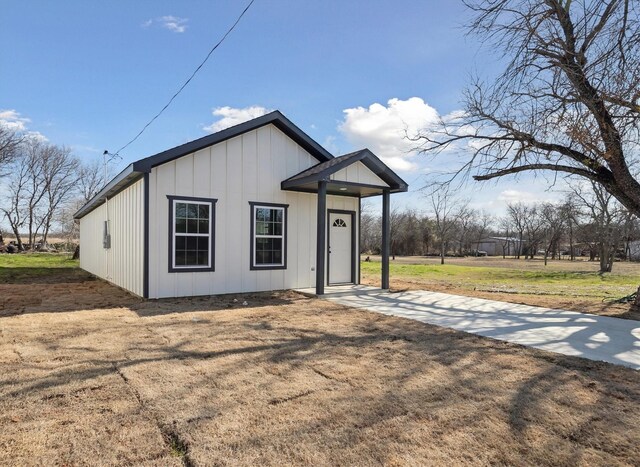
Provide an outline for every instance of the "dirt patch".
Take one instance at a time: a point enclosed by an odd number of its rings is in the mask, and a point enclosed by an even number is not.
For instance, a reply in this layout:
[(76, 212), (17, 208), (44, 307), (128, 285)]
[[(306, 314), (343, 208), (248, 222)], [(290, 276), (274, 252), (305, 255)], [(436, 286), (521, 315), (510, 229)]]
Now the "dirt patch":
[(301, 464), (516, 465), (637, 464), (640, 452), (640, 373), (626, 368), (552, 354), (410, 321), (352, 309), (289, 292), (143, 302), (100, 281), (57, 284), (80, 305), (61, 311), (66, 299), (34, 305), (22, 302), (25, 312), (0, 319), (0, 465), (64, 464), (145, 465), (284, 465)]

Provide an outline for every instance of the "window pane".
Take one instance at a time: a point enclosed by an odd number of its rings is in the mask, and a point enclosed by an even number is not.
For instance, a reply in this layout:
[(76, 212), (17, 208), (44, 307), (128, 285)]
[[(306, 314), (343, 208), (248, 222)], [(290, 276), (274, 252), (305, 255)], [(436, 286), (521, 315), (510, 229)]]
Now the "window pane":
[(181, 266), (185, 265), (185, 261), (186, 259), (184, 251), (176, 251), (175, 258), (175, 262), (176, 266)]
[(208, 220), (209, 218), (209, 206), (207, 205), (198, 205), (199, 213), (199, 217), (201, 220), (204, 219)]
[(200, 250), (208, 251), (209, 247), (209, 238), (207, 237), (196, 237), (197, 239), (197, 249)]
[(198, 225), (199, 223), (199, 232), (197, 233), (209, 233), (209, 221), (207, 220), (199, 220)]
[(266, 235), (268, 231), (266, 222), (258, 221), (256, 223), (256, 235)]
[(281, 264), (282, 262), (282, 251), (280, 250), (275, 250), (277, 251), (273, 251), (273, 263), (276, 264)]
[(186, 204), (184, 203), (176, 203), (176, 218), (185, 218), (186, 216)]
[(198, 216), (198, 205), (194, 204), (188, 204), (187, 207), (187, 217), (190, 218), (196, 219)]
[(187, 221), (187, 233), (198, 233), (198, 223), (197, 219), (193, 219), (189, 218)]
[(186, 251), (186, 264), (189, 265), (197, 265), (197, 253), (196, 251), (192, 251), (188, 250), (190, 251)]
[(256, 220), (260, 221), (264, 221), (268, 220), (269, 212), (269, 210), (264, 208), (257, 208), (256, 211)]
[(186, 233), (186, 219), (176, 219), (176, 233)]
[(186, 247), (186, 241), (184, 236), (176, 236), (175, 239), (175, 249), (178, 250), (184, 250)]
[(197, 256), (198, 254), (198, 265), (204, 266), (208, 265), (208, 251), (198, 251)]

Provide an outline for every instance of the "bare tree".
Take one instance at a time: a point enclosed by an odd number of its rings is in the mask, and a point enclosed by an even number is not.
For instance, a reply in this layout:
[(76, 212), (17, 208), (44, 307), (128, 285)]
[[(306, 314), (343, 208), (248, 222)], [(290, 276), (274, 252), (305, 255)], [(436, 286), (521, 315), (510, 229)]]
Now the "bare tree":
[(456, 227), (456, 231), (458, 239), (458, 253), (462, 256), (467, 249), (468, 251), (471, 243), (470, 236), (472, 231), (475, 226), (477, 219), (477, 212), (469, 206), (469, 200), (459, 200), (454, 213)]
[(551, 171), (585, 178), (602, 186), (634, 214), (640, 215), (640, 184), (633, 173), (640, 122), (640, 2), (628, 0), (467, 0), (467, 4), (476, 15), (468, 29), (511, 58), (505, 70), (492, 85), (476, 80), (466, 92), (464, 116), (444, 122), (436, 132), (426, 131), (417, 138), (423, 151), (439, 151), (463, 141), (474, 141), (467, 149), (472, 152), (466, 168), (477, 170), (475, 180), (486, 180), (527, 171)]
[(622, 229), (628, 218), (628, 212), (600, 185), (592, 183), (590, 189), (576, 185), (572, 187), (575, 196), (586, 212), (589, 219), (587, 233), (597, 247), (600, 264), (600, 272), (603, 273), (612, 271), (616, 250), (622, 238)]
[(42, 242), (46, 246), (48, 236), (54, 217), (60, 208), (72, 197), (73, 193), (77, 188), (78, 181), (80, 177), (80, 165), (78, 159), (73, 156), (69, 148), (56, 146), (49, 146), (41, 153), (43, 167), (41, 184), (42, 183), (45, 194), (45, 199), (44, 208), (41, 212), (40, 222), (42, 229)]
[[(468, 30), (508, 59), (505, 69), (495, 81), (488, 83), (476, 78), (465, 92), (465, 110), (443, 121), (438, 129), (427, 129), (415, 138), (422, 151), (436, 153), (468, 142), (469, 160), (458, 173), (471, 174), (475, 180), (487, 180), (508, 175), (545, 171), (556, 175), (577, 176), (597, 184), (618, 200), (632, 215), (640, 216), (640, 183), (637, 174), (637, 144), (640, 134), (640, 2), (634, 0), (464, 0), (474, 14)], [(633, 307), (640, 310), (640, 286)]]
[(440, 264), (444, 264), (446, 252), (453, 233), (455, 232), (456, 220), (455, 212), (459, 207), (459, 203), (452, 194), (448, 186), (444, 186), (439, 189), (431, 193), (429, 198), (433, 214), (434, 224), (440, 247)]
[(495, 221), (494, 217), (487, 212), (483, 210), (478, 216), (476, 212), (476, 216), (475, 223), (473, 227), (473, 233), (474, 241), (476, 246), (475, 248), (476, 254), (479, 249), (479, 245), (481, 241), (485, 236), (491, 226)]
[(105, 177), (105, 173), (104, 164), (97, 160), (83, 163), (80, 167), (78, 181), (78, 190), (82, 199), (85, 203), (92, 199), (102, 188), (108, 181)]
[(1, 123), (0, 124), (0, 177), (7, 175), (7, 165), (11, 163), (18, 155), (19, 149), (24, 140), (24, 136), (19, 132)]
[(523, 251), (524, 235), (527, 223), (527, 218), (530, 214), (530, 210), (524, 203), (518, 202), (520, 203), (510, 203), (507, 207), (508, 217), (509, 217), (511, 226), (513, 226), (514, 232), (518, 234), (516, 249), (516, 256), (519, 260)]
[(20, 250), (24, 250), (24, 241), (21, 234), (21, 229), (26, 229), (27, 243), (30, 248), (34, 248), (37, 236), (42, 234), (45, 245), (52, 224), (58, 211), (72, 196), (77, 186), (79, 165), (77, 159), (73, 157), (69, 149), (51, 144), (35, 139), (30, 139), (23, 144), (11, 167), (8, 186), (9, 202), (2, 210), (16, 238)]
[(500, 229), (504, 236), (500, 239), (500, 243), (502, 250), (502, 255), (504, 260), (507, 254), (511, 255), (512, 252), (515, 257), (518, 253), (520, 247), (516, 248), (515, 242), (513, 240), (514, 229), (511, 215), (508, 215), (500, 218)]
[(550, 203), (543, 203), (540, 209), (540, 215), (542, 223), (545, 243), (544, 254), (544, 263), (546, 267), (548, 261), (550, 252), (554, 260), (558, 253), (560, 242), (564, 233), (565, 225), (565, 212), (562, 206), (556, 206)]

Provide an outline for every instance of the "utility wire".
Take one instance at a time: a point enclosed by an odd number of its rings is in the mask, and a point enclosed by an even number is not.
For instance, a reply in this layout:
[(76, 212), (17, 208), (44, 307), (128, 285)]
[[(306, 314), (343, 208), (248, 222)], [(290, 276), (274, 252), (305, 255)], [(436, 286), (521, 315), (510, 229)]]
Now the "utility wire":
[(144, 126), (137, 135), (117, 151), (113, 156), (118, 156), (121, 151), (125, 149), (139, 138), (148, 127), (169, 107), (174, 100), (185, 88), (205, 64), (216, 49), (224, 42), (228, 35), (232, 32), (255, 1), (256, 0), (251, 0), (244, 9), (230, 28), (226, 32), (218, 42), (213, 46), (204, 59), (193, 72), (190, 76), (175, 93), (158, 113), (148, 122)]

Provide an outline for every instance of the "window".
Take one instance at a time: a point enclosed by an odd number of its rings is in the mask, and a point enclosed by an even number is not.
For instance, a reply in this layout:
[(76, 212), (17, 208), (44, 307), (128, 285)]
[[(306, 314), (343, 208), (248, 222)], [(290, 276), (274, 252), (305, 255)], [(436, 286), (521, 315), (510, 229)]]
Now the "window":
[(334, 227), (347, 227), (347, 225), (343, 219), (339, 218), (338, 218), (334, 221), (333, 226)]
[(287, 212), (288, 205), (283, 205), (267, 203), (257, 203), (251, 202), (251, 261), (250, 268), (254, 270), (257, 269), (286, 269), (286, 246)]
[(169, 218), (170, 222), (169, 243), (169, 272), (181, 272), (214, 271), (214, 252), (215, 210), (215, 205), (217, 200), (213, 199), (169, 196)]

